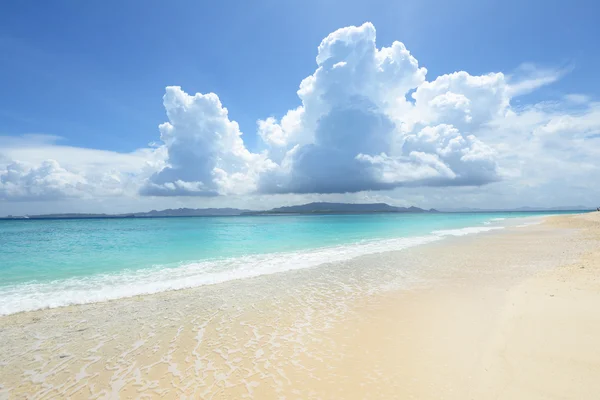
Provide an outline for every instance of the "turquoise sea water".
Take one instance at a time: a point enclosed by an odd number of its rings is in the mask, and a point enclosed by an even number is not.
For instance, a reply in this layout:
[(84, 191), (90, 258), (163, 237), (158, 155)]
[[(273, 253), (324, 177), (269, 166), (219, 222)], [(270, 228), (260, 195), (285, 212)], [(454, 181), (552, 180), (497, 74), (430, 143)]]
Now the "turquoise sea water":
[(404, 248), (439, 240), (449, 235), (462, 235), (497, 229), (518, 218), (546, 215), (538, 213), (442, 213), (432, 214), (307, 215), (133, 219), (29, 220), (0, 220), (0, 315), (49, 307), (91, 302), (215, 283), (295, 269), (313, 267), (328, 262), (343, 261), (360, 255)]

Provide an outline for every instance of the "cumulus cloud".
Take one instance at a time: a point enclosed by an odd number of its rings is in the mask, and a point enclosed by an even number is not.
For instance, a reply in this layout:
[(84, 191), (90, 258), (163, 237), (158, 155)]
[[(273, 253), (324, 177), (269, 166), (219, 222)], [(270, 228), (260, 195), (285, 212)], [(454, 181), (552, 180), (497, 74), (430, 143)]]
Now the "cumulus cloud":
[(47, 159), (38, 164), (33, 164), (16, 161), (12, 161), (0, 170), (0, 199), (7, 200), (54, 200), (70, 198), (86, 198), (124, 195), (128, 183), (128, 177), (122, 171), (107, 169), (97, 171), (69, 170), (53, 159)]
[[(257, 121), (257, 133), (265, 152), (252, 152), (245, 146), (240, 128), (215, 93), (189, 94), (177, 86), (167, 86), (163, 100), (167, 121), (159, 126), (160, 140), (157, 146), (142, 148), (130, 153), (119, 153), (59, 145), (60, 138), (46, 135), (32, 135), (22, 138), (0, 138), (0, 198), (6, 200), (34, 199), (156, 196), (152, 201), (161, 202), (163, 196), (202, 197), (207, 205), (221, 200), (215, 196), (228, 195), (231, 202), (254, 198), (259, 206), (272, 201), (267, 199), (316, 200), (320, 198), (362, 198), (373, 191), (384, 190), (386, 195), (401, 187), (422, 205), (437, 206), (426, 199), (442, 199), (451, 192), (455, 197), (480, 201), (496, 201), (503, 192), (532, 197), (535, 190), (550, 193), (560, 187), (573, 187), (572, 193), (598, 193), (589, 188), (588, 176), (600, 174), (600, 106), (585, 94), (566, 94), (558, 101), (524, 106), (511, 104), (514, 98), (556, 81), (570, 69), (541, 69), (532, 64), (524, 64), (511, 74), (495, 72), (474, 76), (465, 71), (452, 72), (428, 80), (427, 71), (401, 42), (393, 42), (389, 47), (377, 47), (375, 27), (366, 22), (362, 26), (339, 29), (323, 39), (316, 52), (316, 70), (299, 83), (297, 106), (289, 110), (280, 118), (272, 116)], [(490, 189), (479, 189), (492, 182)]]
[(258, 175), (271, 166), (271, 162), (263, 155), (251, 153), (244, 145), (238, 123), (229, 119), (227, 109), (223, 107), (217, 95), (213, 93), (188, 95), (180, 87), (167, 87), (163, 100), (169, 121), (160, 125), (161, 140), (167, 155), (165, 167), (151, 176), (141, 192), (145, 195), (167, 196), (171, 195), (210, 196), (251, 192), (255, 190)]
[[(474, 77), (463, 71), (442, 76), (431, 82), (426, 81), (426, 71), (401, 42), (395, 42), (389, 47), (377, 48), (375, 27), (367, 22), (361, 26), (340, 29), (323, 40), (318, 49), (316, 72), (302, 81), (298, 94), (302, 104), (285, 115), (279, 124), (273, 117), (259, 122), (259, 134), (271, 148), (270, 156), (278, 166), (261, 175), (259, 190), (270, 193), (333, 193), (388, 189), (398, 186), (415, 185), (482, 185), (499, 179), (494, 152), (470, 133), (486, 122), (505, 112), (509, 105), (508, 86), (502, 73)], [(411, 98), (406, 97), (413, 90)]]
[(258, 133), (269, 150), (258, 155), (245, 147), (238, 124), (232, 120), (215, 93), (189, 95), (178, 87), (168, 87), (163, 101), (169, 121), (160, 126), (162, 145), (167, 154), (165, 167), (150, 177), (140, 192), (145, 195), (204, 196), (251, 193), (339, 193), (386, 189), (407, 185), (482, 185), (499, 179), (494, 152), (474, 136), (473, 131), (509, 107), (508, 85), (501, 73), (475, 77), (463, 72), (442, 76), (431, 82), (426, 81), (426, 70), (401, 42), (394, 42), (388, 47), (377, 48), (375, 27), (368, 22), (361, 26), (340, 29), (327, 36), (318, 47), (315, 72), (300, 83), (298, 94), (301, 104), (288, 112), (279, 120), (273, 117), (258, 121)]
[(51, 200), (73, 198), (87, 198), (123, 196), (131, 197), (137, 195), (142, 180), (164, 165), (163, 149), (141, 149), (131, 153), (120, 153), (109, 151), (73, 147), (60, 145), (61, 137), (47, 135), (26, 135), (14, 137), (0, 136), (0, 199), (17, 201), (28, 200)]
[(63, 168), (54, 160), (48, 160), (43, 162), (38, 166), (33, 167), (20, 162), (13, 162), (6, 166), (5, 170), (0, 170), (0, 198), (5, 199), (31, 199), (48, 200), (69, 197), (80, 197), (86, 190), (88, 183), (83, 176), (68, 171)]
[[(412, 95), (415, 102), (414, 107), (409, 114), (407, 120), (419, 126), (426, 126), (438, 123), (448, 124), (465, 131), (474, 132), (487, 122), (497, 117), (503, 117), (508, 109), (510, 100), (508, 86), (504, 74), (500, 73), (492, 73), (480, 76), (473, 76), (463, 71), (443, 75), (430, 82), (423, 82)], [(413, 125), (409, 125), (409, 130)]]
[(389, 157), (384, 154), (373, 157), (361, 154), (356, 158), (371, 164), (377, 170), (377, 181), (388, 182), (393, 185), (399, 182), (405, 182), (409, 185), (424, 184), (432, 186), (459, 185), (480, 185), (498, 180), (498, 173), (495, 159), (496, 155), (495, 151), (472, 135), (463, 137), (457, 129), (449, 125), (438, 125), (433, 127), (426, 127), (415, 134), (407, 135), (403, 147), (403, 156), (395, 157)]

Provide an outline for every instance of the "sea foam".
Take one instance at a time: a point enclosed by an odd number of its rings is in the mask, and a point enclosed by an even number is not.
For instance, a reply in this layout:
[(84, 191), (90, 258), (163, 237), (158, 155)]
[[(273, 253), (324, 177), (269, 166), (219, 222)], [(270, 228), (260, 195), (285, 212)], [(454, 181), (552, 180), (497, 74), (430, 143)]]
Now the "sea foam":
[(480, 233), (489, 231), (494, 230), (502, 229), (505, 227), (499, 226), (486, 226), (484, 227), (469, 227), (457, 229), (439, 230), (433, 231), (433, 234), (440, 236), (463, 236), (471, 234)]

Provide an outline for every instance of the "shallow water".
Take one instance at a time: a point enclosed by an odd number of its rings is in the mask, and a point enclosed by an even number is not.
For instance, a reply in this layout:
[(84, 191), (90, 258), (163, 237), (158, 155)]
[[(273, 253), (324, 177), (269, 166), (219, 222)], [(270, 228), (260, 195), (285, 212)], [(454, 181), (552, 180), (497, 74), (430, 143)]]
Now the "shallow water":
[[(226, 281), (219, 284), (110, 301), (22, 313), (0, 317), (0, 398), (154, 398), (162, 396), (166, 398), (394, 398), (388, 393), (397, 393), (406, 378), (393, 364), (380, 363), (377, 356), (365, 365), (360, 355), (385, 349), (379, 347), (380, 341), (402, 339), (404, 330), (377, 333), (377, 341), (355, 341), (356, 328), (364, 329), (366, 311), (378, 309), (381, 301), (398, 304), (386, 317), (395, 320), (401, 316), (402, 304), (395, 300), (411, 293), (455, 286), (457, 291), (468, 282), (470, 286), (492, 285), (495, 293), (505, 293), (503, 280), (514, 280), (551, 267), (571, 258), (572, 238), (565, 232), (540, 225), (518, 228), (525, 223), (531, 224), (536, 220), (515, 218), (472, 227), (441, 230), (421, 237), (437, 237), (434, 243), (393, 251), (384, 251), (323, 264), (316, 268), (300, 268), (282, 273)], [(356, 371), (344, 368), (353, 359)], [(497, 245), (497, 251), (490, 255), (487, 250)]]
[(314, 267), (323, 263), (348, 260), (362, 255), (407, 248), (440, 240), (444, 237), (476, 233), (499, 228), (524, 217), (544, 215), (539, 213), (433, 213), (427, 214), (306, 215), (132, 219), (28, 220), (0, 221), (0, 315), (66, 305), (81, 304), (218, 283), (290, 270)]

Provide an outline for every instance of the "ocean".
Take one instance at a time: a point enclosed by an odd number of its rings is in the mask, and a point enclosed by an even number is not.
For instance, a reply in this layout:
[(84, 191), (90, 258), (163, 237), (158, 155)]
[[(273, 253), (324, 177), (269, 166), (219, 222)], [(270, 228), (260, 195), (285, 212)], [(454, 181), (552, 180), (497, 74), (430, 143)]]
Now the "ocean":
[(0, 315), (77, 304), (82, 304), (206, 285), (305, 268), (314, 268), (325, 263), (346, 261), (362, 255), (398, 250), (442, 240), (447, 237), (479, 233), (538, 221), (544, 215), (565, 213), (461, 213), (261, 216), (101, 219), (0, 220)]

